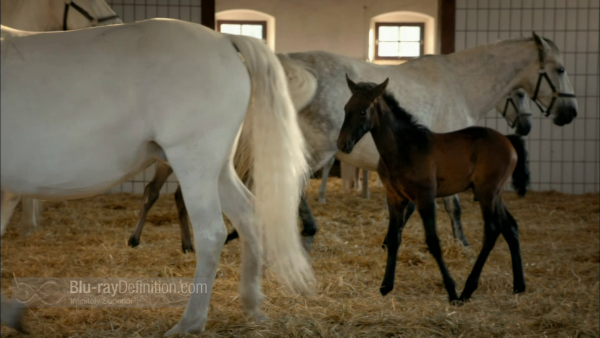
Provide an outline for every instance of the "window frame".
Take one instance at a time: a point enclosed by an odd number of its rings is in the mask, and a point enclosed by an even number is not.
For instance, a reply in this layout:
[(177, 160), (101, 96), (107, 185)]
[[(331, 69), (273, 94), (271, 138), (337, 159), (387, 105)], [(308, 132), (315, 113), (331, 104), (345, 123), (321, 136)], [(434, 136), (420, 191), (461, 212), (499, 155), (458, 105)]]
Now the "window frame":
[(216, 24), (218, 33), (219, 32), (221, 32), (221, 24), (234, 24), (245, 25), (243, 24), (252, 25), (261, 25), (263, 28), (262, 33), (262, 39), (266, 44), (267, 40), (267, 21), (261, 20), (217, 20), (217, 24)]
[[(374, 60), (411, 60), (415, 59), (424, 55), (424, 47), (425, 43), (424, 39), (425, 33), (425, 23), (421, 22), (420, 23), (416, 22), (376, 22), (375, 25), (375, 51)], [(395, 57), (379, 56), (379, 27), (383, 26), (395, 26), (399, 27), (403, 26), (414, 27), (420, 27), (420, 56), (416, 57)], [(398, 41), (399, 43), (402, 41)]]

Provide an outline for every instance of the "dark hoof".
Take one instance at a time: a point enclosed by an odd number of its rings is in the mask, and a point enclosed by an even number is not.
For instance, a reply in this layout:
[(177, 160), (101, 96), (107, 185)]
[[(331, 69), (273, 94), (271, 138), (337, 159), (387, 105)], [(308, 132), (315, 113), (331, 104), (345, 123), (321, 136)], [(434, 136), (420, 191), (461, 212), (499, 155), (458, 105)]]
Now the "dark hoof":
[(380, 288), (380, 293), (383, 295), (381, 296), (386, 296), (387, 294), (393, 290), (393, 286), (383, 286), (381, 287)]
[(312, 236), (303, 236), (302, 238), (302, 242), (305, 250), (308, 252), (310, 252), (312, 245), (314, 241), (314, 237)]
[(515, 287), (513, 289), (513, 294), (517, 294), (522, 293), (526, 291), (526, 288), (524, 284), (523, 286)]
[(462, 239), (461, 241), (460, 239), (461, 244), (465, 247), (470, 247), (470, 245), (466, 239)]
[(188, 252), (192, 252), (193, 254), (194, 250), (194, 249), (192, 245), (190, 244), (183, 244), (182, 242), (182, 250), (184, 254)]
[(128, 241), (128, 245), (132, 248), (134, 248), (138, 246), (139, 244), (139, 238), (136, 238), (132, 236)]
[(226, 239), (225, 244), (226, 244), (231, 241), (238, 238), (239, 236), (238, 232), (236, 231), (231, 232), (233, 233), (228, 234)]
[(455, 306), (459, 307), (464, 305), (468, 300), (463, 300), (462, 298), (460, 299), (455, 299), (450, 301), (450, 304), (453, 306)]

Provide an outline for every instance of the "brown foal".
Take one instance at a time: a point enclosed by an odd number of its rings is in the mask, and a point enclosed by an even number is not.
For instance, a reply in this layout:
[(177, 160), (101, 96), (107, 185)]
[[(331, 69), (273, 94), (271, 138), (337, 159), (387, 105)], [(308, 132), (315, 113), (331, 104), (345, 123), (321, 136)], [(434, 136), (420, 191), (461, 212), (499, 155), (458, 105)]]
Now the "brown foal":
[[(371, 132), (380, 156), (378, 173), (386, 189), (390, 217), (387, 238), (388, 256), (386, 270), (380, 291), (384, 296), (393, 289), (397, 255), (405, 222), (411, 214), (409, 204), (414, 204), (422, 218), (428, 247), (440, 269), (450, 302), (468, 300), (477, 287), (480, 274), (487, 258), (500, 234), (504, 236), (511, 253), (514, 282), (514, 294), (526, 291), (522, 265), (517, 224), (506, 208), (501, 194), (512, 172), (514, 185), (520, 195), (524, 195), (529, 179), (524, 144), (518, 135), (505, 136), (489, 128), (472, 127), (449, 133), (438, 134), (417, 123), (413, 116), (400, 107), (395, 98), (385, 91), (388, 82), (387, 78), (382, 84), (364, 83), (356, 84), (347, 78), (352, 95), (345, 107), (345, 117), (337, 144), (340, 151), (349, 153), (365, 133)], [(480, 204), (485, 224), (483, 247), (460, 297), (456, 294), (455, 285), (442, 258), (442, 252), (436, 230), (435, 217), (435, 198), (453, 195), (471, 188)]]

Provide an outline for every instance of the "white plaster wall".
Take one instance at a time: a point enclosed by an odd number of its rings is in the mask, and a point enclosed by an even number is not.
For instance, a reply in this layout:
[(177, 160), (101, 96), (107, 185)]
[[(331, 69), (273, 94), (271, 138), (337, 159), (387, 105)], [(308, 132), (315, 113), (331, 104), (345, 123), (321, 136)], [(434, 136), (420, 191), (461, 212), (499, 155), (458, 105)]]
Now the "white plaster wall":
[[(364, 60), (368, 58), (368, 40), (372, 17), (390, 12), (405, 11), (425, 14), (437, 21), (438, 13), (438, 0), (376, 0), (372, 1), (344, 0), (216, 0), (216, 12), (235, 9), (250, 9), (266, 13), (274, 17), (276, 21), (275, 34), (275, 48), (277, 52), (294, 52), (316, 50), (323, 50)], [(437, 41), (435, 41), (434, 51), (439, 49)]]

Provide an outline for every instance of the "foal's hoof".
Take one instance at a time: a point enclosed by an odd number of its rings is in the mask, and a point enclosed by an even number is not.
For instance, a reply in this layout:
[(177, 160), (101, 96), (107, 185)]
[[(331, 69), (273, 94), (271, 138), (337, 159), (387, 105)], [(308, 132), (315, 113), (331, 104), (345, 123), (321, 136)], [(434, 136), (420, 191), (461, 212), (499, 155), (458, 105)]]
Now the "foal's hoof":
[(326, 204), (326, 198), (324, 197), (319, 197), (318, 199), (318, 203), (321, 204)]
[(387, 294), (393, 290), (393, 286), (381, 286), (380, 289), (380, 293), (383, 295), (381, 296), (386, 296)]
[(464, 305), (468, 300), (456, 299), (455, 300), (451, 300), (450, 303), (452, 306), (456, 306), (459, 307)]
[(194, 250), (193, 245), (190, 243), (182, 243), (182, 250), (184, 254), (188, 252), (192, 252), (193, 254)]
[(132, 248), (134, 248), (138, 246), (140, 241), (139, 242), (139, 238), (134, 237), (130, 237), (130, 239), (128, 241), (128, 245)]
[(314, 236), (302, 236), (302, 241), (304, 249), (308, 252), (310, 252), (312, 245), (314, 241)]
[(513, 294), (517, 294), (522, 293), (526, 291), (526, 289), (525, 285), (521, 286), (515, 287), (513, 289)]

